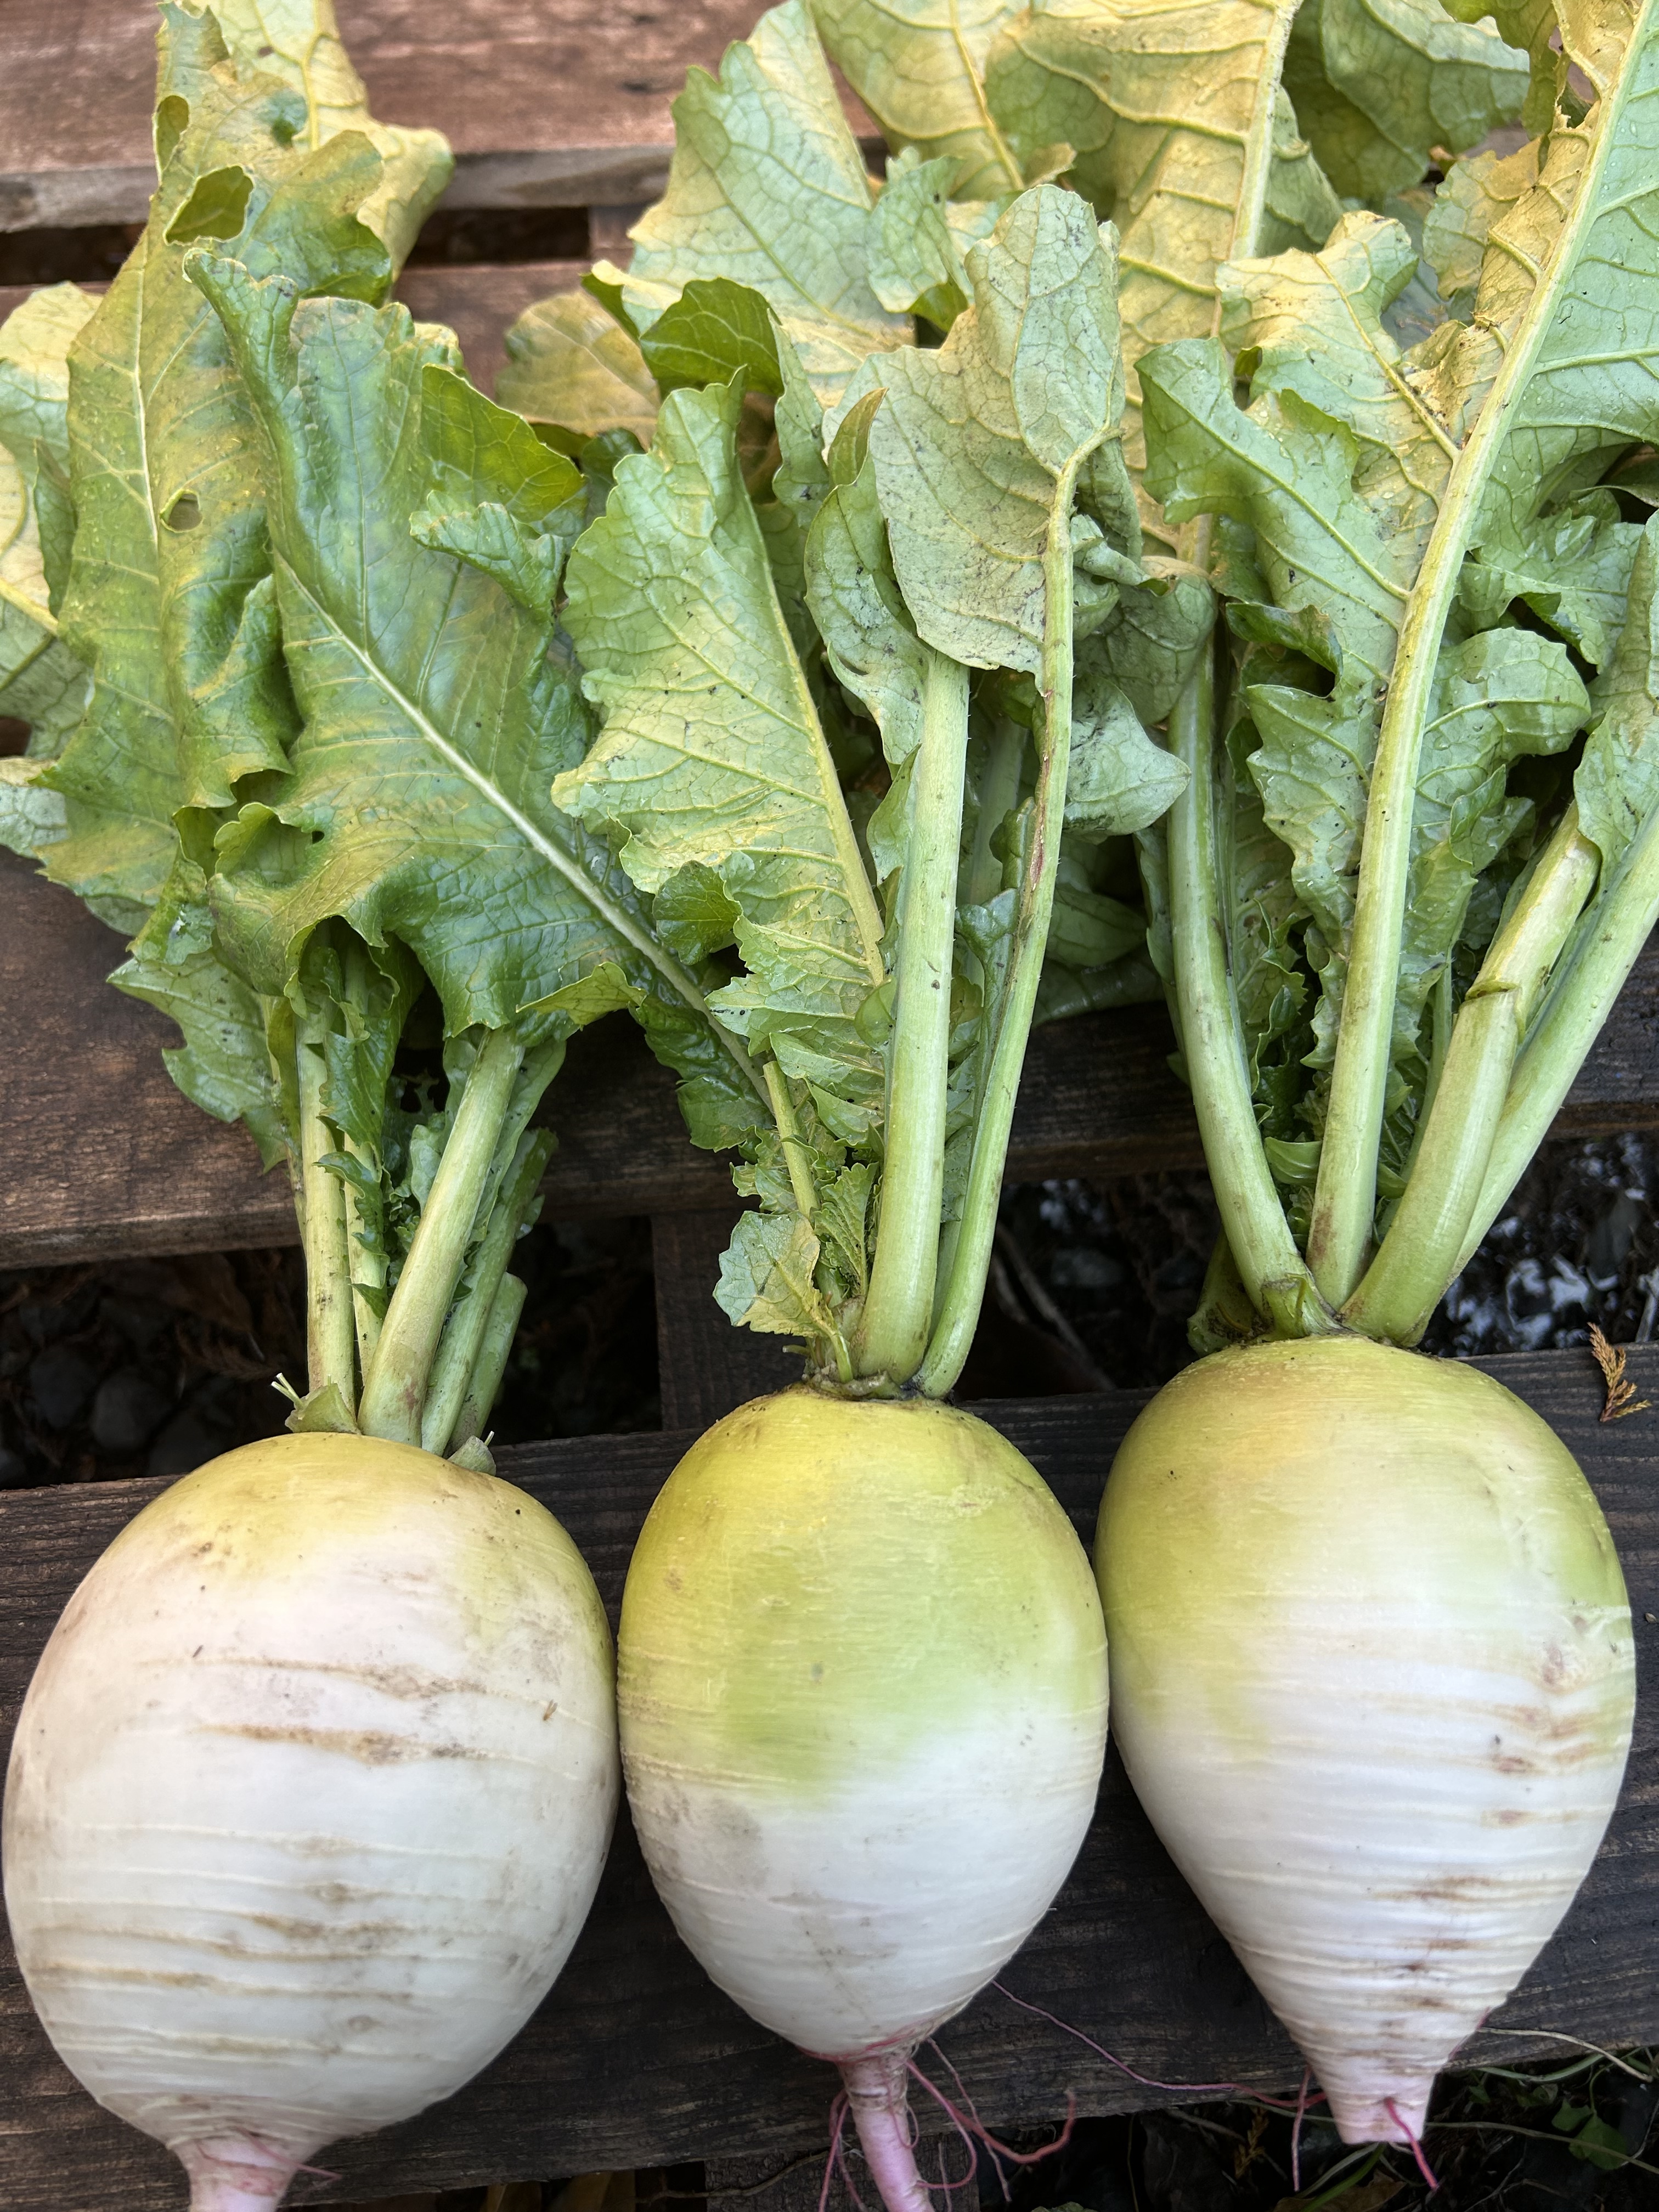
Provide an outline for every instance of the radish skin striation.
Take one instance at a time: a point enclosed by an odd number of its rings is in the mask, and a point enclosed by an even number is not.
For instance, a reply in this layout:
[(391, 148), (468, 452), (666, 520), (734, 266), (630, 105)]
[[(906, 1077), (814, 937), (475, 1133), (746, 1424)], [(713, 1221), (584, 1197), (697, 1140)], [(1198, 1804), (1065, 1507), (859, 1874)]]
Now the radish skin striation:
[(330, 2140), (388, 2125), (454, 2092), (516, 2033), (562, 1968), (599, 1884), (620, 1791), (609, 1633), (591, 1576), (557, 1522), (512, 1486), (406, 1446), (349, 1435), (301, 1433), (233, 1451), (165, 1492), (118, 1537), (70, 1600), (39, 1664), (15, 1732), (4, 1806), (5, 1902), (28, 1991), (61, 2057), (99, 2101), (174, 2150), (191, 2175), (192, 2212), (250, 2212), (277, 2202), (296, 2168)]
[(1617, 1796), (1630, 1741), (1634, 1696), (1632, 1631), (1621, 1572), (1601, 1514), (1577, 1464), (1546, 1423), (1486, 1375), (1356, 1337), (1331, 1336), (1219, 1352), (1183, 1372), (1141, 1413), (1115, 1458), (1100, 1516), (1096, 1560), (1111, 1646), (1114, 1730), (1135, 1788), (1171, 1855), (1310, 2062), (1345, 2141), (1404, 2142), (1421, 2132), (1435, 2073), (1517, 1983), (1565, 1912), (1595, 1853)]
[(627, 1581), (619, 1641), (618, 1705), (629, 1800), (650, 1870), (681, 1934), (714, 1980), (765, 2026), (843, 2069), (854, 2118), (890, 2208), (905, 2201), (915, 2173), (903, 2113), (907, 2055), (996, 1974), (1052, 1901), (1079, 1846), (1093, 1809), (1103, 1753), (1108, 1685), (1101, 1613), (1081, 1544), (1043, 1483), (1015, 1448), (973, 1417), (928, 1400), (850, 1401), (803, 1385), (744, 1406), (708, 1431), (681, 1461), (647, 1520)]

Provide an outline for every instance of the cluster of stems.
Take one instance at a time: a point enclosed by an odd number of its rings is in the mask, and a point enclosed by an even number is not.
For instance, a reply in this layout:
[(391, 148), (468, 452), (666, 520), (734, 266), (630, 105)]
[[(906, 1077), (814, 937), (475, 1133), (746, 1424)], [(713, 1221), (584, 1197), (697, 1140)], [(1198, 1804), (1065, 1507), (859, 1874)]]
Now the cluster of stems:
[(992, 732), (975, 837), (964, 859), (962, 846), (969, 701), (967, 670), (931, 649), (925, 665), (923, 726), (911, 781), (912, 821), (901, 886), (892, 1028), (888, 1042), (884, 1170), (870, 1288), (849, 1352), (854, 1374), (942, 1398), (956, 1382), (971, 1346), (990, 1262), (1008, 1139), (1052, 916), (1070, 756), (1073, 666), (1072, 503), (1081, 453), (1059, 474), (1046, 538), (1037, 775), (1028, 834), (1021, 842), (1012, 933), (1004, 958), (981, 965), (985, 1011), (972, 1082), (970, 1148), (965, 1191), (957, 1218), (941, 1229), (957, 904), (978, 904), (996, 887), (989, 837), (1018, 799), (1024, 736), (1012, 724)]
[[(1474, 525), (1520, 395), (1578, 262), (1626, 84), (1605, 99), (1575, 204), (1526, 322), (1453, 466), (1401, 625), (1371, 771), (1348, 963), (1304, 1258), (1292, 1235), (1260, 1135), (1218, 884), (1220, 756), (1216, 660), (1208, 659), (1190, 680), (1170, 721), (1170, 744), (1190, 771), (1163, 839), (1147, 841), (1144, 869), (1156, 936), (1166, 916), (1171, 1002), (1231, 1258), (1257, 1327), (1290, 1336), (1348, 1328), (1382, 1340), (1411, 1345), (1498, 1213), (1549, 1127), (1659, 913), (1659, 822), (1649, 821), (1615, 867), (1607, 871), (1571, 807), (1520, 885), (1480, 972), (1454, 1017), (1449, 970), (1440, 976), (1431, 1011), (1432, 1048), (1404, 1191), (1378, 1231), (1378, 1167), (1393, 1048), (1399, 957), (1408, 892), (1416, 783), (1437, 660)], [(1266, 185), (1242, 195), (1232, 256), (1255, 252)], [(1203, 520), (1188, 533), (1182, 551), (1204, 566), (1210, 525)]]
[(409, 1249), (388, 1297), (389, 1257), (383, 1238), (370, 1228), (357, 1186), (334, 1164), (349, 1149), (327, 1112), (327, 1034), (321, 1017), (300, 1023), (295, 1044), (299, 1111), (296, 1199), (307, 1266), (309, 1390), (305, 1416), (447, 1455), (483, 1434), (524, 1303), (526, 1287), (507, 1267), (517, 1237), (538, 1211), (538, 1187), (555, 1139), (528, 1123), (565, 1054), (562, 1038), (527, 1048), (508, 1030), (487, 1032), (464, 1076), (457, 1073), (450, 1133)]

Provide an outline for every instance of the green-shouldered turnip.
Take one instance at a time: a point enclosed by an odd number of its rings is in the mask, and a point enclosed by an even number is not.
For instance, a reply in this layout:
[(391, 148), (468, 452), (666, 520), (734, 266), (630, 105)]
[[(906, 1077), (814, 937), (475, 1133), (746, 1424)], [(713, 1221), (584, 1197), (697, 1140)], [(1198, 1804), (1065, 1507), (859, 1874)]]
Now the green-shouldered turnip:
[[(1107, 1684), (1099, 1608), (1074, 1532), (1032, 1468), (987, 1425), (941, 1404), (967, 1357), (987, 1274), (1015, 1091), (1036, 1003), (1067, 825), (1104, 834), (1152, 817), (1181, 775), (1098, 671), (1085, 799), (1067, 810), (1076, 632), (1109, 625), (1122, 592), (1151, 592), (1120, 448), (1114, 241), (1076, 196), (1043, 185), (990, 211), (960, 270), (966, 301), (942, 349), (920, 348), (864, 275), (870, 191), (805, 7), (790, 0), (684, 100), (667, 198), (645, 217), (621, 301), (669, 391), (648, 453), (620, 459), (606, 507), (572, 554), (564, 617), (604, 725), (585, 761), (554, 787), (558, 803), (610, 839), (675, 949), (708, 962), (711, 1010), (748, 1042), (770, 1110), (729, 1082), (720, 1059), (641, 1008), (654, 1045), (684, 1073), (693, 1137), (744, 1152), (738, 1185), (761, 1202), (740, 1218), (715, 1295), (733, 1322), (804, 1340), (804, 1384), (738, 1409), (692, 1446), (655, 1504), (629, 1573), (618, 1648), (624, 1772), (648, 1863), (680, 1930), (714, 1979), (761, 2021), (841, 2069), (848, 2105), (886, 2205), (922, 2212), (906, 2083), (914, 2050), (996, 1974), (1053, 1899), (1085, 1832), (1103, 1756)], [(763, 125), (772, 105), (803, 120), (811, 153), (774, 212), (806, 276), (766, 276), (726, 220), (693, 218), (714, 196), (749, 205), (741, 160), (705, 154)], [(842, 721), (856, 712), (878, 728), (891, 784), (859, 838), (818, 708)], [(743, 474), (744, 392), (778, 392), (772, 497), (753, 496)], [(833, 317), (802, 301), (833, 262), (842, 273)], [(1182, 600), (1190, 654), (1210, 618)]]

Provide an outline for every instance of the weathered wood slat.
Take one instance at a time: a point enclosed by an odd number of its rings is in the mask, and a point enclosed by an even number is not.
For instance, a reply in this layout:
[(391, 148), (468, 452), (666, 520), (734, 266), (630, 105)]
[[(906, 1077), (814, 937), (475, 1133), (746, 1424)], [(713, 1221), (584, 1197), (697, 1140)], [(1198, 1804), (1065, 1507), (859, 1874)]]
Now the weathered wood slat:
[[(574, 289), (586, 270), (586, 263), (552, 261), (504, 264), (423, 264), (404, 270), (396, 292), (418, 321), (447, 325), (456, 332), (471, 380), (482, 390), (490, 393), (505, 358), (503, 340), (506, 331), (528, 305), (553, 293)], [(0, 324), (36, 289), (33, 286), (0, 286)], [(95, 294), (106, 289), (101, 283), (82, 288)]]
[[(173, 1089), (161, 1055), (175, 1034), (161, 1015), (109, 989), (103, 980), (121, 958), (121, 942), (64, 891), (41, 880), (26, 862), (0, 855), (0, 1266), (294, 1242), (290, 1203), (280, 1176), (264, 1177), (246, 1133), (210, 1121)], [(1016, 1181), (1070, 1174), (1096, 1178), (1199, 1164), (1201, 1156), (1189, 1098), (1168, 1066), (1170, 1033), (1162, 1009), (1146, 1007), (1058, 1024), (1034, 1036), (1015, 1121), (1007, 1172)], [(612, 1018), (579, 1036), (544, 1111), (561, 1139), (545, 1187), (549, 1215), (674, 1214), (731, 1208), (731, 1184), (724, 1164), (690, 1147), (672, 1098), (673, 1079), (653, 1062), (631, 1024)], [(1631, 979), (1557, 1126), (1565, 1134), (1659, 1126), (1659, 948), (1650, 947)]]
[(788, 1340), (732, 1326), (713, 1296), (721, 1255), (729, 1243), (739, 1206), (735, 1196), (725, 1205), (705, 1211), (658, 1215), (652, 1224), (662, 1427), (667, 1430), (702, 1430), (749, 1399), (799, 1381), (801, 1360), (785, 1348)]
[[(453, 2101), (403, 2126), (324, 2154), (342, 2181), (301, 2179), (297, 2203), (740, 2154), (779, 2166), (823, 2142), (830, 2080), (824, 2068), (793, 2054), (714, 1990), (675, 1938), (623, 1825), (592, 1917), (558, 1986), (513, 2048)], [(1161, 2081), (1281, 2087), (1298, 2077), (1291, 2048), (1156, 1842), (1114, 1761), (1085, 1850), (1059, 1901), (1006, 1974), (1012, 1990), (1073, 2022), (1143, 2074)], [(1632, 1764), (1606, 1846), (1568, 1920), (1496, 2028), (1557, 2031), (1611, 2045), (1659, 2042), (1659, 1415), (1600, 1426), (1601, 1385), (1587, 1355), (1568, 1352), (1480, 1362), (1549, 1418), (1585, 1467), (1610, 1517), (1635, 1606), (1642, 1696)], [(183, 2195), (167, 2157), (92, 2105), (50, 2052), (8, 1956), (0, 1960), (0, 2204), (21, 2212), (175, 2212)], [(6, 1601), (0, 1611), (0, 1723), (8, 1735), (38, 1651), (76, 1581), (116, 1531), (161, 1485), (137, 1481), (0, 1496)], [(1075, 2042), (990, 1992), (943, 2032), (942, 2043), (989, 2124), (1037, 2127), (1062, 2115), (1068, 2089), (1085, 2113), (1133, 2109), (1159, 2101)], [(641, 1516), (688, 1437), (665, 1433), (529, 1447), (503, 1455), (503, 1470), (556, 1510), (588, 1559), (612, 1613)], [(1121, 1394), (979, 1407), (1033, 1457), (1087, 1537), (1109, 1455), (1143, 1399)], [(1490, 2059), (1549, 2047), (1487, 2030), (1469, 2048)], [(1644, 1395), (1659, 1397), (1659, 1347), (1634, 1352), (1632, 1372)], [(971, 1848), (973, 1782), (963, 1777), (964, 1848)]]
[[(406, 0), (337, 0), (341, 30), (380, 120), (442, 130), (459, 157), (447, 205), (509, 209), (645, 201), (662, 190), (672, 137), (670, 106), (693, 63), (714, 70), (727, 44), (745, 35), (760, 9), (749, 0), (636, 0), (626, 9), (596, 8), (591, 0), (450, 0), (440, 9)], [(0, 10), (0, 81), (7, 93), (0, 128), (0, 230), (142, 221), (154, 182), (150, 137), (155, 76), (155, 9), (149, 0), (61, 0), (48, 9), (15, 3)], [(856, 127), (868, 134), (869, 118), (849, 106)]]

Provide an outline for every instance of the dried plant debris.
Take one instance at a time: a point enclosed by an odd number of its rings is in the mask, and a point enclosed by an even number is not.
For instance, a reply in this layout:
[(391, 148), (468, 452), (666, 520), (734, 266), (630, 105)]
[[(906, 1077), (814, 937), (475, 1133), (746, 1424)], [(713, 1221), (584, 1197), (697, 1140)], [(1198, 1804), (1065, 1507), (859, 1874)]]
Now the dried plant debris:
[(1591, 1323), (1589, 1331), (1589, 1347), (1602, 1375), (1606, 1384), (1606, 1401), (1599, 1419), (1604, 1423), (1651, 1409), (1651, 1401), (1635, 1399), (1636, 1386), (1626, 1377), (1626, 1349), (1611, 1345), (1597, 1325)]

